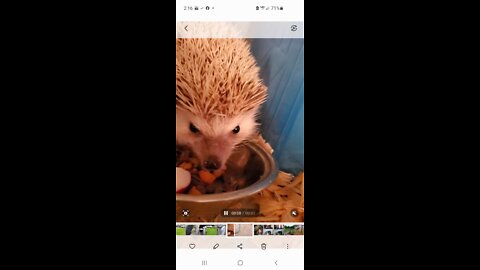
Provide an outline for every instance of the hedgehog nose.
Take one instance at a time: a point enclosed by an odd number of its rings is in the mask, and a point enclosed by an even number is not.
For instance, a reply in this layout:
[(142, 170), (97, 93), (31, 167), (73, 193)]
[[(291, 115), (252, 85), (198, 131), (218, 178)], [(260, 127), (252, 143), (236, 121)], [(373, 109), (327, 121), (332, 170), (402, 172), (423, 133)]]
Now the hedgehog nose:
[(211, 156), (205, 160), (203, 164), (206, 169), (209, 170), (217, 170), (220, 166), (220, 162), (217, 157)]

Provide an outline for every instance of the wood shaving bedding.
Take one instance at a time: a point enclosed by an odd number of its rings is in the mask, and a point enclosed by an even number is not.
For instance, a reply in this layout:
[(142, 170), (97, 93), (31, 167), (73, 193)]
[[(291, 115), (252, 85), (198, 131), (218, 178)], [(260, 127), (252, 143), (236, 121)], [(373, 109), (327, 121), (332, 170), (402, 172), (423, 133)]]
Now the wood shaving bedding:
[[(250, 209), (254, 208), (259, 210), (262, 216), (254, 217), (236, 217), (234, 221), (247, 222), (253, 221), (264, 222), (304, 222), (304, 198), (303, 194), (304, 186), (304, 173), (302, 172), (296, 176), (283, 172), (279, 172), (279, 175), (274, 183), (264, 190), (229, 207), (230, 208), (245, 208)], [(226, 221), (231, 221), (233, 218), (223, 217), (220, 215), (215, 218), (215, 221), (221, 222)], [(290, 212), (295, 209), (298, 213), (298, 217), (293, 217)]]
[[(275, 181), (268, 188), (230, 208), (246, 208), (246, 201), (258, 205), (261, 215), (262, 216), (253, 218), (250, 217), (240, 218), (244, 221), (263, 221), (268, 222), (272, 221), (291, 222), (304, 222), (304, 171), (300, 172), (297, 176), (281, 171), (280, 171)], [(269, 143), (268, 144), (260, 134), (253, 141), (260, 145), (267, 151), (272, 154), (273, 150)], [(290, 212), (295, 209), (299, 213), (297, 217), (293, 217)], [(217, 218), (221, 219), (221, 215)]]

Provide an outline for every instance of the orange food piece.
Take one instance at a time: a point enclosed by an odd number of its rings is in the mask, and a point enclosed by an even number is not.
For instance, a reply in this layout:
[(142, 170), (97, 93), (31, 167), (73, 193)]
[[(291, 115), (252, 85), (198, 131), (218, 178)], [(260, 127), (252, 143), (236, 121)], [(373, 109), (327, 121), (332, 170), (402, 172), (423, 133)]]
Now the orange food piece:
[(224, 171), (225, 170), (217, 169), (219, 170), (215, 170), (214, 173), (213, 173), (216, 178), (217, 178), (223, 175)]
[(199, 176), (201, 181), (207, 184), (212, 184), (216, 179), (215, 175), (211, 173), (208, 171), (204, 170), (200, 170), (199, 172)]
[(182, 163), (178, 166), (186, 170), (191, 170), (193, 166), (192, 163), (188, 162), (184, 162)]
[(202, 195), (202, 193), (194, 186), (193, 186), (188, 193), (188, 194), (193, 195)]

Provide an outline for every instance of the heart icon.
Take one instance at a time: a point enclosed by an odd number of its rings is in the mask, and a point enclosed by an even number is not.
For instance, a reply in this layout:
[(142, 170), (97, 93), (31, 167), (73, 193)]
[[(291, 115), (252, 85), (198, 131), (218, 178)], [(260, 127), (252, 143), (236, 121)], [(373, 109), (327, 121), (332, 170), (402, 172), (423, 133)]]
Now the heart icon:
[(190, 245), (189, 243), (189, 247), (192, 249), (194, 249), (196, 245), (192, 243)]

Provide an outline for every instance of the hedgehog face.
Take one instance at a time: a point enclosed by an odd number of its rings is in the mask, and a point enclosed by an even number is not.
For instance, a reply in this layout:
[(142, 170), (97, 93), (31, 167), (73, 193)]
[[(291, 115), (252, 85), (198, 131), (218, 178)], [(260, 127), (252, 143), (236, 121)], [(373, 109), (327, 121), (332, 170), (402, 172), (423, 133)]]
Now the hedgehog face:
[(209, 170), (224, 169), (226, 161), (239, 143), (247, 139), (256, 132), (256, 123), (255, 119), (261, 105), (267, 99), (267, 89), (259, 77), (259, 69), (253, 56), (250, 52), (250, 45), (245, 39), (201, 38), (176, 38), (176, 136), (177, 144), (189, 145), (200, 160), (203, 167)]
[(187, 111), (180, 109), (176, 109), (176, 139), (178, 144), (186, 145), (190, 147), (199, 159), (203, 167), (208, 170), (225, 169), (227, 160), (237, 145), (248, 138), (256, 132), (257, 124), (255, 120), (258, 109), (232, 117), (227, 117), (219, 116), (206, 120)]

